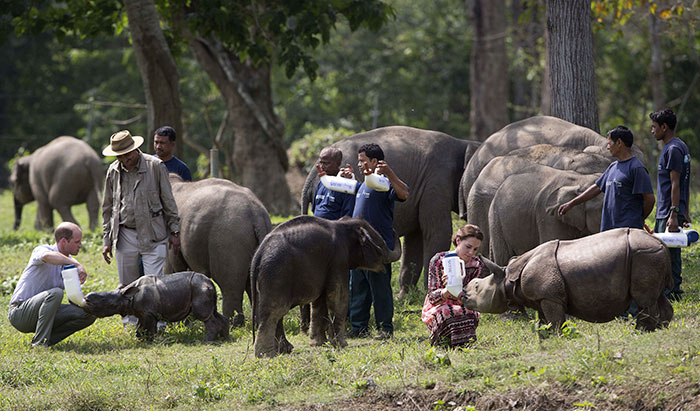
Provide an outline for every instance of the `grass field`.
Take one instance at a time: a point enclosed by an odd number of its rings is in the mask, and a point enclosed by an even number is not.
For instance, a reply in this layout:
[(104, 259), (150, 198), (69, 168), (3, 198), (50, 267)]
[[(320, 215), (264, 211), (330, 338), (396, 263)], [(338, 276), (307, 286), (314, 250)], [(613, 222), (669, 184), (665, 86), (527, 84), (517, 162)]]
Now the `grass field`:
[[(370, 339), (349, 340), (348, 348), (309, 347), (307, 335), (300, 333), (296, 308), (284, 320), (289, 339), (295, 347), (292, 354), (269, 359), (253, 358), (249, 308), (246, 298), (246, 327), (233, 329), (229, 341), (206, 345), (201, 324), (172, 324), (151, 344), (136, 340), (133, 330), (123, 330), (118, 316), (97, 320), (95, 324), (49, 349), (33, 349), (30, 345), (31, 335), (18, 333), (6, 319), (10, 295), (35, 244), (51, 241), (49, 234), (33, 231), (35, 204), (26, 206), (21, 230), (12, 232), (12, 195), (6, 191), (0, 195), (0, 393), (0, 409), (62, 410), (183, 409), (413, 409), (427, 410), (550, 409), (584, 410), (635, 409), (700, 409), (700, 246), (684, 249), (684, 301), (674, 303), (675, 316), (669, 328), (651, 333), (637, 333), (632, 322), (616, 321), (597, 325), (574, 319), (564, 336), (540, 340), (533, 324), (525, 320), (506, 320), (490, 314), (481, 316), (477, 341), (471, 348), (454, 350), (430, 349), (428, 331), (419, 318), (425, 294), (416, 291), (395, 306), (395, 338), (384, 342)], [(90, 274), (84, 291), (112, 290), (118, 284), (115, 264), (107, 265), (100, 254), (101, 235), (99, 231), (84, 233), (83, 248), (78, 258)], [(73, 210), (81, 225), (87, 226), (86, 208), (77, 205)], [(700, 210), (700, 199), (695, 198), (691, 209)], [(399, 269), (394, 265), (394, 284)]]

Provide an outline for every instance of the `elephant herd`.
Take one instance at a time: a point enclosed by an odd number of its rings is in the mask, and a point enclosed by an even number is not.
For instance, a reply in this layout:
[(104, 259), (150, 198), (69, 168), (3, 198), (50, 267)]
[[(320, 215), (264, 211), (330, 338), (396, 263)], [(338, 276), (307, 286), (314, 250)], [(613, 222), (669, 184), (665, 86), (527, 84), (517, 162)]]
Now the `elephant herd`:
[[(392, 169), (410, 188), (409, 200), (395, 205), (394, 229), (403, 239), (399, 281), (401, 298), (419, 282), (421, 272), (427, 273), (429, 262), (433, 255), (450, 247), (453, 211), (470, 223), (480, 226), (485, 236), (481, 252), (503, 266), (510, 257), (521, 254), (548, 240), (577, 238), (599, 231), (602, 201), (591, 201), (560, 218), (556, 212), (557, 206), (572, 198), (592, 184), (613, 160), (605, 148), (607, 140), (595, 132), (553, 117), (537, 116), (510, 124), (486, 139), (483, 143), (455, 138), (443, 133), (401, 126), (385, 127), (354, 135), (334, 144), (343, 154), (343, 163), (349, 163), (359, 177), (356, 162), (357, 150), (363, 143), (374, 142), (381, 146)], [(218, 284), (223, 296), (223, 315), (234, 318), (234, 325), (243, 323), (242, 302), (244, 289), (250, 294), (250, 265), (257, 248), (272, 229), (270, 218), (264, 206), (249, 189), (221, 179), (208, 179), (191, 183), (173, 182), (173, 192), (182, 221), (182, 248), (177, 254), (169, 253), (165, 268), (167, 273), (189, 269), (208, 275)], [(73, 221), (70, 205), (87, 202), (91, 228), (95, 227), (103, 174), (100, 160), (88, 145), (72, 137), (60, 137), (32, 154), (17, 161), (11, 177), (14, 190), (16, 219), (15, 228), (19, 225), (22, 205), (34, 199), (38, 202), (37, 227), (51, 226), (52, 209), (57, 209), (64, 220)], [(313, 168), (302, 187), (301, 213), (306, 214), (318, 181), (317, 169)], [(59, 171), (69, 167), (76, 170), (71, 173)], [(425, 275), (422, 284), (427, 287)]]

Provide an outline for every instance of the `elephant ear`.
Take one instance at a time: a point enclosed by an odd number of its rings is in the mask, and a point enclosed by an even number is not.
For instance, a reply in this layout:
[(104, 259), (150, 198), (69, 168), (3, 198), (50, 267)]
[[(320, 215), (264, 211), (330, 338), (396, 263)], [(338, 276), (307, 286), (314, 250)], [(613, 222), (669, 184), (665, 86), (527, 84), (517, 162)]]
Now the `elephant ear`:
[(558, 208), (563, 204), (571, 200), (579, 194), (583, 189), (579, 186), (563, 186), (554, 190), (549, 193), (545, 207), (547, 214), (554, 216), (559, 219), (565, 224), (574, 227), (580, 231), (584, 231), (586, 228), (586, 218), (585, 207), (582, 205), (573, 206), (564, 216), (558, 216)]
[(363, 249), (367, 247), (373, 248), (381, 252), (382, 250), (381, 245), (376, 243), (373, 239), (371, 233), (367, 229), (363, 227), (359, 227), (359, 234), (360, 244)]

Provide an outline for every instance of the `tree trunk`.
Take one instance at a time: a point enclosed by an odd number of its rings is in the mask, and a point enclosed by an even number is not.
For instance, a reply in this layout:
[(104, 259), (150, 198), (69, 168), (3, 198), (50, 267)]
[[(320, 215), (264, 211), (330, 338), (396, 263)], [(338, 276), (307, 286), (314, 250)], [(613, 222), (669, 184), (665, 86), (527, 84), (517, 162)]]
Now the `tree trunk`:
[(508, 81), (505, 42), (506, 31), (505, 0), (471, 0), (471, 12), (474, 29), (474, 38), (470, 61), (470, 110), (471, 139), (482, 141), (508, 123)]
[[(542, 82), (537, 80), (541, 78), (541, 74), (528, 80), (528, 72), (539, 66), (541, 56), (537, 46), (537, 39), (542, 36), (542, 24), (537, 19), (537, 5), (533, 5), (529, 0), (512, 0), (512, 22), (510, 26), (512, 30), (513, 55), (515, 56), (513, 65), (512, 86), (512, 96), (513, 112), (511, 120), (516, 121), (539, 114), (540, 106)], [(529, 21), (520, 22), (521, 17), (529, 8), (532, 15)]]
[[(124, 0), (136, 59), (141, 74), (147, 106), (147, 128), (145, 137), (147, 145), (143, 149), (148, 152), (153, 152), (153, 134), (158, 127), (165, 125), (171, 125), (179, 135), (185, 135), (182, 120), (182, 108), (179, 92), (179, 76), (176, 65), (160, 27), (159, 18), (153, 0)], [(181, 141), (176, 147), (176, 154), (181, 158), (183, 145)]]
[(221, 93), (225, 101), (233, 130), (233, 139), (232, 162), (237, 182), (251, 189), (267, 208), (270, 213), (284, 215), (296, 213), (298, 206), (294, 207), (289, 188), (285, 178), (285, 173), (288, 167), (288, 158), (282, 143), (283, 126), (273, 110), (270, 82), (270, 68), (268, 64), (261, 64), (255, 67), (247, 61), (241, 62), (238, 56), (222, 46), (216, 39), (206, 39), (187, 33), (190, 47), (201, 67), (206, 71)]
[(593, 52), (593, 43), (591, 25), (591, 0), (548, 0), (546, 12), (547, 47), (548, 51), (547, 65), (549, 69), (551, 104), (551, 115), (599, 132), (598, 114)]
[(649, 24), (649, 28), (651, 52), (651, 59), (648, 72), (649, 80), (651, 87), (654, 110), (660, 110), (665, 108), (665, 102), (663, 60), (663, 52), (661, 39), (661, 35), (663, 23), (658, 17), (650, 13), (648, 18)]

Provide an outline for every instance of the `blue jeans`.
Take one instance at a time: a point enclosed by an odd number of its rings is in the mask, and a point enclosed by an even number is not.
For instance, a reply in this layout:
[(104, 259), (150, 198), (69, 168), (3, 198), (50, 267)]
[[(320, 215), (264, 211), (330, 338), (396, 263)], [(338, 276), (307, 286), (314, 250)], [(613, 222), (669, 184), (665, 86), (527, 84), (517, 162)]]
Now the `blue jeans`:
[(377, 329), (389, 333), (393, 333), (393, 296), (391, 286), (391, 264), (385, 264), (385, 272), (376, 272), (368, 270), (355, 269), (350, 271), (350, 299), (349, 308), (352, 331), (357, 332), (364, 332), (368, 329), (368, 325), (370, 316), (370, 309), (373, 303)]
[[(682, 271), (681, 248), (669, 248), (671, 264), (672, 276), (674, 287), (670, 290), (665, 288), (665, 294), (669, 300), (680, 300), (682, 296), (683, 292), (680, 287), (682, 282)], [(668, 218), (658, 219), (657, 218), (654, 230), (656, 232), (662, 232), (666, 231), (666, 225)], [(684, 216), (678, 216), (678, 222), (681, 226), (685, 221)]]

